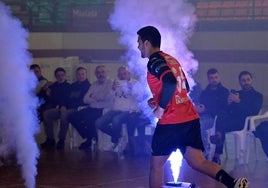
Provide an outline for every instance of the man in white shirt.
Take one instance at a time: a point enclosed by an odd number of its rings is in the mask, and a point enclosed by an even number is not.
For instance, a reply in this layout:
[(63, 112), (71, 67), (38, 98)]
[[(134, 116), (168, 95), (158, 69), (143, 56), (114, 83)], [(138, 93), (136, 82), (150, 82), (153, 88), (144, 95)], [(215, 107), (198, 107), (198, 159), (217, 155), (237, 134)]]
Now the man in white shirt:
[(119, 140), (121, 137), (122, 124), (127, 123), (131, 114), (140, 112), (132, 90), (133, 87), (137, 80), (132, 79), (129, 72), (125, 66), (118, 67), (118, 79), (115, 80), (113, 84), (113, 102), (112, 109), (105, 113), (104, 115), (97, 119), (96, 123), (96, 127), (105, 133), (111, 136), (111, 140), (112, 144), (103, 150), (111, 150), (115, 148), (119, 144)]
[(87, 150), (91, 149), (91, 144), (93, 137), (97, 142), (98, 140), (95, 125), (95, 120), (101, 116), (104, 108), (109, 108), (111, 104), (112, 97), (111, 93), (112, 89), (112, 81), (107, 78), (107, 73), (105, 65), (98, 65), (95, 70), (95, 75), (97, 79), (90, 87), (86, 94), (84, 96), (83, 101), (87, 106), (81, 108), (69, 117), (71, 123), (76, 129), (82, 138), (87, 139), (78, 148), (82, 150)]

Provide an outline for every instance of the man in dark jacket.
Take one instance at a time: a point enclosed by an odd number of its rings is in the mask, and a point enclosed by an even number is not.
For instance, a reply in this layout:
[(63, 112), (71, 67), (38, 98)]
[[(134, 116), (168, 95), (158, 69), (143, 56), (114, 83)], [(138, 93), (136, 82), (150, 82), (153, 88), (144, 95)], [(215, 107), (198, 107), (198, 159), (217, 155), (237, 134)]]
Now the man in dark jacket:
[(263, 95), (254, 89), (252, 83), (252, 74), (247, 71), (241, 71), (238, 78), (239, 79), (239, 83), (242, 89), (238, 91), (232, 90), (231, 91), (228, 97), (228, 105), (227, 114), (218, 115), (216, 126), (216, 134), (210, 137), (210, 139), (213, 144), (216, 144), (216, 147), (213, 159), (214, 162), (220, 162), (220, 156), (223, 152), (223, 146), (225, 139), (225, 133), (235, 131), (242, 130), (244, 126), (245, 120), (247, 116), (257, 115), (262, 107), (263, 99)]
[(30, 70), (33, 71), (38, 81), (38, 83), (34, 91), (39, 100), (40, 105), (37, 110), (38, 114), (39, 121), (42, 122), (43, 120), (43, 112), (47, 109), (46, 102), (46, 94), (45, 87), (47, 86), (48, 82), (48, 81), (42, 74), (41, 67), (37, 64), (33, 64), (30, 66)]
[(198, 101), (199, 102), (196, 106), (196, 108), (200, 116), (201, 131), (202, 139), (205, 148), (205, 152), (204, 154), (206, 158), (211, 159), (210, 150), (210, 145), (208, 141), (208, 139), (207, 130), (211, 128), (214, 124), (214, 122), (215, 116), (226, 111), (227, 105), (227, 100), (229, 93), (228, 89), (223, 86), (220, 81), (219, 71), (214, 68), (212, 68), (207, 71), (208, 86), (201, 93), (200, 97)]
[[(54, 133), (54, 121), (60, 118), (60, 129), (58, 137), (59, 137), (59, 141), (57, 143), (57, 149), (64, 149), (64, 144), (69, 124), (69, 117), (72, 113), (76, 112), (79, 107), (85, 105), (83, 102), (83, 98), (90, 86), (90, 84), (87, 78), (87, 70), (83, 67), (78, 67), (76, 71), (76, 75), (77, 81), (73, 83), (69, 86), (69, 84), (60, 88), (58, 86), (58, 90), (61, 90), (53, 100), (51, 97), (51, 102), (54, 103), (54, 108), (45, 111), (44, 116), (44, 124), (47, 137), (46, 141), (40, 145), (43, 148), (51, 148), (55, 146)], [(62, 73), (60, 70), (57, 75), (55, 71), (56, 79), (58, 74)], [(54, 93), (52, 89), (50, 94)], [(64, 78), (65, 76), (65, 70), (64, 72)], [(61, 85), (59, 83), (57, 86)], [(54, 88), (56, 88), (56, 84), (55, 86)], [(64, 84), (65, 82), (61, 83)]]

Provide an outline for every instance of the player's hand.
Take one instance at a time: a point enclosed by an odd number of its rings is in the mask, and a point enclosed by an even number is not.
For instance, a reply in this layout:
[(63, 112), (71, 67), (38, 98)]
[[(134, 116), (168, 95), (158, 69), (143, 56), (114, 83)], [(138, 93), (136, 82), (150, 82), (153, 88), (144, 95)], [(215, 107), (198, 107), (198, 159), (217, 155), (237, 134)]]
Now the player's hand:
[(156, 103), (153, 98), (150, 98), (147, 102), (150, 108), (154, 109), (155, 107), (156, 109)]
[(164, 109), (159, 106), (154, 110), (154, 113), (155, 117), (158, 117), (156, 118), (161, 119), (164, 113)]

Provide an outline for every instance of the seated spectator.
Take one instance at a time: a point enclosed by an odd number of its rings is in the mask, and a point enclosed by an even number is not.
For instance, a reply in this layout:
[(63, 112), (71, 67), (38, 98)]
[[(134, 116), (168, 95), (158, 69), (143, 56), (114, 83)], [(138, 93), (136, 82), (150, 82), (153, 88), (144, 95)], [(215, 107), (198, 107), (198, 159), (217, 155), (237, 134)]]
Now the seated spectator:
[[(145, 132), (146, 125), (150, 125), (151, 123), (149, 118), (145, 116), (143, 115), (145, 114), (134, 112), (136, 113), (130, 113), (128, 119), (126, 123), (127, 124), (128, 140), (128, 144), (129, 154), (133, 156), (142, 156), (147, 155), (149, 154), (148, 149), (148, 144), (150, 145), (149, 142), (147, 143)], [(136, 129), (137, 131), (137, 135), (135, 135)]]
[(40, 104), (39, 108), (37, 109), (38, 115), (38, 119), (39, 117), (40, 122), (43, 121), (43, 113), (46, 108), (45, 104), (46, 96), (46, 91), (44, 90), (45, 86), (48, 82), (48, 81), (42, 74), (40, 66), (37, 64), (33, 64), (30, 66), (30, 70), (34, 72), (35, 75), (38, 80), (38, 83), (35, 89), (35, 93), (38, 98), (39, 98)]
[(125, 147), (124, 143), (118, 141), (121, 137), (122, 125), (123, 123), (127, 123), (131, 113), (133, 117), (134, 114), (140, 115), (139, 110), (137, 102), (135, 100), (133, 93), (132, 88), (136, 81), (132, 79), (128, 70), (123, 66), (118, 68), (117, 76), (119, 78), (115, 80), (113, 84), (113, 102), (112, 109), (107, 112), (96, 121), (96, 127), (105, 133), (111, 136), (111, 145), (103, 149), (107, 151), (115, 149), (117, 145), (120, 153)]
[(87, 150), (91, 149), (92, 139), (95, 138), (96, 142), (98, 141), (96, 129), (95, 124), (95, 120), (100, 117), (103, 113), (103, 108), (109, 108), (111, 104), (111, 100), (112, 82), (111, 80), (107, 78), (107, 71), (105, 65), (98, 65), (95, 70), (95, 75), (97, 79), (91, 86), (84, 96), (82, 101), (87, 105), (83, 108), (81, 108), (70, 116), (70, 122), (76, 129), (82, 138), (87, 139), (78, 148), (82, 150)]
[(216, 128), (216, 134), (210, 137), (211, 143), (216, 144), (216, 147), (213, 159), (212, 160), (217, 163), (220, 163), (220, 156), (223, 152), (223, 146), (225, 139), (225, 133), (229, 132), (234, 131), (242, 130), (244, 126), (245, 120), (247, 116), (256, 115), (258, 114), (262, 106), (263, 99), (263, 95), (257, 91), (253, 87), (252, 78), (252, 74), (247, 71), (241, 71), (238, 78), (239, 79), (239, 83), (242, 89), (238, 91), (231, 90), (231, 91), (228, 97), (228, 106), (227, 113), (219, 114), (217, 119)]
[[(47, 137), (45, 142), (41, 144), (41, 147), (44, 148), (52, 146), (54, 146), (55, 143), (54, 138), (54, 119), (52, 118), (56, 113), (62, 109), (66, 108), (68, 100), (70, 89), (70, 85), (66, 80), (65, 74), (65, 70), (63, 68), (59, 67), (54, 71), (54, 75), (56, 79), (56, 82), (47, 87), (46, 91), (47, 99), (46, 106), (51, 108), (46, 110), (45, 110), (43, 114), (44, 120), (44, 126), (45, 132)], [(60, 140), (64, 140), (65, 138), (62, 134), (62, 128), (61, 126), (59, 136)], [(57, 145), (57, 148), (63, 147), (63, 141), (59, 141)], [(51, 145), (48, 143), (52, 143)]]
[(268, 121), (263, 121), (265, 122), (259, 123), (261, 124), (257, 126), (255, 131), (253, 132), (256, 137), (260, 139), (263, 150), (266, 156), (268, 157)]
[(224, 87), (221, 83), (219, 73), (215, 68), (212, 68), (207, 71), (207, 76), (208, 84), (206, 88), (202, 91), (198, 101), (200, 102), (196, 105), (196, 108), (200, 116), (201, 134), (205, 150), (204, 155), (208, 160), (212, 156), (208, 155), (210, 154), (210, 143), (209, 145), (208, 139), (207, 130), (211, 128), (214, 124), (214, 122), (215, 116), (226, 111), (227, 105), (227, 100), (229, 93), (228, 89)]
[(44, 122), (45, 130), (47, 138), (45, 142), (41, 144), (41, 148), (52, 148), (55, 146), (54, 133), (54, 122), (58, 119), (60, 119), (60, 130), (58, 135), (59, 139), (57, 143), (57, 149), (63, 149), (65, 144), (65, 140), (69, 124), (69, 116), (78, 110), (78, 108), (85, 105), (83, 102), (83, 97), (89, 88), (90, 84), (87, 78), (87, 70), (83, 67), (78, 67), (76, 70), (76, 77), (77, 81), (73, 83), (69, 87), (69, 85), (65, 80), (65, 71), (61, 69), (56, 69), (55, 74), (57, 80), (50, 88), (50, 99), (52, 103), (53, 103), (55, 107), (49, 110), (45, 111), (44, 116)]

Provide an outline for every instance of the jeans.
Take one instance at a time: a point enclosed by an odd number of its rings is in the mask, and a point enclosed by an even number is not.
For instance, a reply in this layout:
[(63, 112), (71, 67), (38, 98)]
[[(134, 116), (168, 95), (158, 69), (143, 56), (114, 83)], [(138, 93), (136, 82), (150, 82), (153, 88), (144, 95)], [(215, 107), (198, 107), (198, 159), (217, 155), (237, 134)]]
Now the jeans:
[(54, 139), (54, 124), (57, 119), (60, 119), (60, 128), (59, 133), (58, 135), (59, 139), (65, 140), (66, 135), (68, 130), (69, 122), (69, 116), (75, 112), (77, 111), (74, 109), (68, 109), (62, 113), (57, 109), (55, 108), (52, 109), (46, 110), (43, 115), (44, 117), (44, 124), (45, 132), (47, 136), (48, 139)]
[(98, 140), (95, 124), (96, 119), (97, 119), (102, 115), (103, 109), (104, 108), (93, 108), (89, 107), (84, 109), (83, 109), (74, 113), (70, 116), (70, 121), (71, 123), (76, 129), (82, 138), (85, 138), (89, 140), (90, 141), (94, 136), (97, 142)]
[(122, 124), (127, 122), (129, 117), (129, 112), (127, 111), (121, 111), (111, 110), (107, 112), (102, 116), (98, 119), (96, 121), (96, 127), (99, 129), (103, 132), (111, 136), (111, 142), (117, 144), (121, 136)]

